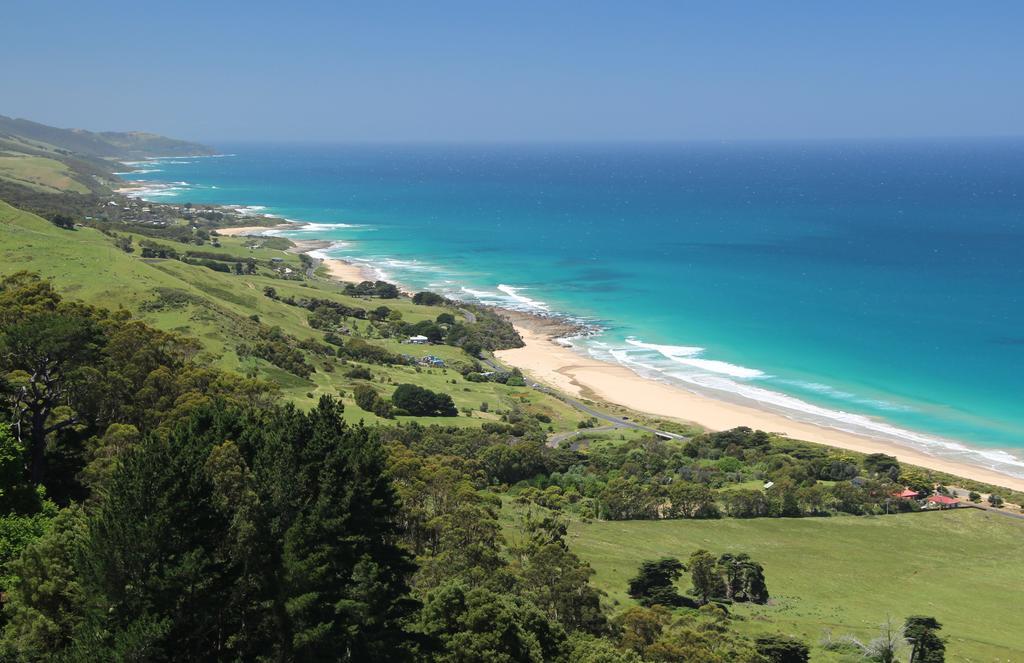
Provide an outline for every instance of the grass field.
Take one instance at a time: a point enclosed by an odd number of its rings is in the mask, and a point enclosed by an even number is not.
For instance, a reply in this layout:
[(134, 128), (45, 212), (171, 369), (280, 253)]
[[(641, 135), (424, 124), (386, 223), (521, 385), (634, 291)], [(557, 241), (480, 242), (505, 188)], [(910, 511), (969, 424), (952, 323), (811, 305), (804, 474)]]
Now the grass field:
[[(286, 398), (307, 407), (323, 394), (345, 394), (346, 418), (374, 422), (377, 417), (358, 408), (348, 396), (356, 382), (344, 376), (343, 365), (333, 372), (319, 370), (307, 380), (287, 373), (262, 360), (237, 356), (235, 347), (256, 325), (249, 317), (255, 313), (264, 325), (276, 326), (299, 339), (311, 338), (323, 341), (323, 333), (308, 326), (306, 310), (270, 299), (262, 293), (267, 285), (275, 288), (280, 297), (323, 297), (368, 310), (383, 305), (398, 311), (409, 322), (436, 318), (445, 308), (415, 305), (409, 299), (369, 300), (344, 296), (341, 284), (324, 279), (293, 281), (271, 277), (268, 270), (252, 277), (227, 274), (173, 260), (144, 259), (117, 249), (112, 239), (93, 229), (63, 230), (46, 221), (0, 202), (0, 275), (22, 270), (35, 271), (52, 280), (63, 295), (110, 308), (126, 308), (156, 327), (190, 335), (200, 339), (217, 367), (245, 372), (250, 369), (280, 384)], [(402, 381), (450, 393), (457, 407), (476, 410), (472, 417), (440, 418), (402, 418), (449, 425), (478, 425), (494, 416), (478, 410), (485, 401), (493, 412), (518, 403), (531, 413), (547, 414), (556, 430), (573, 428), (581, 417), (563, 402), (534, 390), (465, 381), (457, 371), (406, 366), (368, 366), (375, 377), (371, 384), (387, 395)], [(302, 269), (297, 256), (279, 249), (247, 246), (247, 238), (221, 238), (222, 247), (188, 246), (160, 241), (177, 249), (229, 253), (242, 259), (252, 256), (263, 264), (276, 257), (297, 271)], [(449, 363), (469, 360), (460, 349), (447, 346), (409, 346), (392, 339), (376, 339), (368, 334), (367, 339), (394, 352), (416, 355), (435, 354)], [(186, 303), (155, 309), (150, 306), (160, 292), (172, 292), (187, 296)], [(361, 332), (370, 334), (367, 322), (352, 322)], [(143, 237), (134, 235), (136, 246)], [(324, 360), (313, 361), (322, 368)]]
[(53, 193), (67, 191), (79, 193), (88, 193), (90, 189), (75, 179), (71, 170), (62, 162), (44, 157), (23, 155), (12, 153), (0, 152), (0, 179), (5, 179), (41, 191)]
[[(764, 566), (772, 601), (768, 606), (736, 605), (733, 612), (743, 617), (737, 628), (750, 633), (781, 631), (797, 635), (814, 645), (813, 661), (858, 660), (822, 650), (817, 644), (825, 628), (837, 636), (849, 633), (869, 639), (888, 614), (900, 620), (911, 614), (935, 615), (944, 626), (942, 633), (949, 638), (947, 661), (1024, 661), (1024, 522), (972, 509), (963, 510), (880, 517), (853, 517), (695, 521), (644, 521), (573, 523), (570, 529), (570, 547), (596, 569), (595, 584), (608, 593), (608, 600), (616, 610), (632, 603), (625, 588), (641, 561), (669, 555), (684, 559), (695, 549), (704, 548), (716, 554), (745, 551)], [(685, 577), (680, 587), (689, 587)]]

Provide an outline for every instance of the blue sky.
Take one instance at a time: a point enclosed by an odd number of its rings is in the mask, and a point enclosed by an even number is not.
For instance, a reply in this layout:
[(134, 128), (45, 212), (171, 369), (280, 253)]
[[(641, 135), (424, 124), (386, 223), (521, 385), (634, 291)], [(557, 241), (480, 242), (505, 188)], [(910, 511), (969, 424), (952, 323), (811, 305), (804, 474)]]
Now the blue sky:
[(0, 58), (0, 113), (58, 125), (100, 129), (141, 129), (201, 140), (448, 140), (463, 141), (743, 139), (1024, 135), (1024, 2), (972, 2), (931, 0), (766, 2), (408, 2), (90, 2), (38, 0), (5, 0)]

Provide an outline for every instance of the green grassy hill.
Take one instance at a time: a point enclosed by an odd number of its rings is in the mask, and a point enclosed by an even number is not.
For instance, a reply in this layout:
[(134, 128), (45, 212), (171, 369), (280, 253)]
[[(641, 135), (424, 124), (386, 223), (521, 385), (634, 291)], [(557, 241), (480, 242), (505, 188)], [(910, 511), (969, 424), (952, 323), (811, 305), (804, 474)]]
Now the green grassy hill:
[[(52, 280), (63, 295), (101, 306), (128, 309), (152, 325), (198, 338), (217, 367), (260, 375), (281, 385), (285, 397), (301, 405), (310, 405), (323, 394), (345, 393), (347, 419), (375, 421), (377, 417), (358, 408), (351, 399), (351, 389), (360, 382), (343, 376), (345, 371), (358, 363), (341, 366), (332, 358), (311, 359), (317, 370), (308, 380), (286, 372), (263, 360), (236, 354), (237, 345), (253, 339), (261, 325), (274, 326), (297, 339), (323, 340), (323, 333), (309, 326), (306, 310), (264, 296), (264, 287), (274, 287), (280, 298), (323, 297), (354, 307), (371, 309), (383, 304), (399, 312), (407, 322), (431, 319), (446, 311), (462, 317), (455, 309), (414, 305), (409, 299), (369, 300), (344, 296), (341, 285), (322, 278), (296, 282), (272, 277), (266, 270), (250, 277), (227, 274), (175, 260), (143, 259), (138, 250), (130, 254), (116, 248), (113, 239), (93, 229), (63, 230), (38, 217), (0, 202), (0, 275), (22, 270), (35, 271)], [(387, 397), (397, 384), (408, 382), (451, 394), (457, 407), (473, 409), (473, 417), (420, 419), (421, 421), (458, 425), (477, 425), (496, 416), (479, 410), (485, 401), (492, 411), (519, 405), (529, 412), (549, 416), (555, 429), (573, 428), (580, 417), (573, 410), (557, 399), (526, 388), (466, 381), (457, 371), (448, 369), (371, 365), (371, 385)], [(275, 247), (275, 241), (252, 247), (245, 238), (221, 238), (221, 248), (174, 245), (179, 251), (206, 250), (232, 254), (243, 260), (251, 256), (264, 264), (276, 257), (293, 270), (302, 270), (298, 256)], [(451, 364), (470, 360), (461, 349), (447, 346), (410, 346), (393, 339), (374, 338), (367, 322), (356, 322), (355, 331), (372, 343), (396, 352), (418, 356), (433, 354)], [(135, 235), (136, 246), (145, 238)]]
[(56, 193), (68, 191), (85, 194), (89, 193), (89, 188), (75, 177), (75, 173), (63, 162), (46, 157), (0, 151), (0, 178), (19, 185), (26, 186), (37, 191)]
[[(1019, 597), (1024, 588), (1024, 522), (972, 509), (963, 510), (880, 517), (844, 517), (791, 519), (634, 521), (571, 523), (570, 547), (597, 570), (594, 580), (617, 610), (632, 603), (625, 590), (641, 561), (668, 556), (684, 559), (700, 547), (717, 554), (744, 551), (763, 564), (772, 598), (769, 606), (734, 604), (738, 629), (749, 633), (788, 632), (814, 644), (812, 661), (864, 660), (823, 650), (817, 644), (826, 628), (836, 637), (850, 633), (869, 640), (889, 614), (900, 621), (911, 614), (934, 615), (943, 625), (942, 634), (949, 638), (947, 661), (1024, 661), (1024, 626)], [(685, 575), (680, 588), (690, 586)]]

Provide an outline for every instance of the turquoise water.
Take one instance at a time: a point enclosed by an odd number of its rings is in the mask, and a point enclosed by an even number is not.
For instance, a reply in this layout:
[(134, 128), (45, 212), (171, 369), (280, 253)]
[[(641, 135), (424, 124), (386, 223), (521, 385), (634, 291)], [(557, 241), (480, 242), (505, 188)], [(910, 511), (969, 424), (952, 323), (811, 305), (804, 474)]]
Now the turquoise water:
[(1024, 140), (881, 143), (769, 143), (576, 146), (221, 145), (228, 157), (157, 160), (136, 165), (130, 177), (155, 183), (142, 196), (167, 202), (208, 202), (244, 206), (251, 214), (274, 213), (300, 222), (291, 236), (335, 240), (329, 254), (370, 263), (387, 279), (460, 297), (536, 311), (569, 314), (595, 325), (601, 333), (573, 341), (580, 351), (625, 364), (640, 373), (722, 398), (756, 404), (792, 417), (874, 436), (1024, 476)]

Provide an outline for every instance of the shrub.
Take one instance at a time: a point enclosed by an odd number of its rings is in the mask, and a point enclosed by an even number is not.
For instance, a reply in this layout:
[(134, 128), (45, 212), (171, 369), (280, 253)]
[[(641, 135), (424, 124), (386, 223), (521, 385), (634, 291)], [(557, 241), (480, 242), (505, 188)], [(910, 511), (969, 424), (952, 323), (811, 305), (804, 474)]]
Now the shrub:
[(809, 649), (807, 645), (795, 638), (783, 635), (765, 635), (756, 637), (756, 648), (758, 652), (772, 663), (807, 663), (809, 659)]
[(457, 416), (457, 411), (451, 398), (448, 394), (439, 393), (411, 384), (400, 384), (392, 396), (391, 401), (395, 406), (404, 410), (415, 416)]
[(406, 362), (403, 358), (379, 346), (371, 344), (359, 338), (351, 338), (338, 353), (359, 361), (376, 364), (397, 364)]
[(364, 281), (357, 284), (349, 284), (345, 290), (346, 294), (357, 296), (376, 297), (384, 299), (393, 299), (398, 297), (400, 293), (397, 287), (393, 284), (382, 281)]
[(58, 213), (51, 218), (51, 222), (56, 226), (63, 229), (73, 230), (75, 225), (74, 220), (69, 216), (64, 214)]
[(416, 293), (413, 297), (413, 303), (415, 304), (429, 306), (434, 306), (443, 304), (445, 300), (442, 296), (432, 292), (426, 291)]
[(636, 576), (629, 581), (628, 594), (642, 605), (649, 607), (653, 605), (696, 607), (693, 601), (679, 594), (674, 585), (686, 568), (678, 559), (667, 557), (659, 560), (652, 560), (643, 562)]
[(384, 418), (392, 418), (394, 414), (390, 405), (388, 402), (380, 398), (379, 394), (371, 387), (367, 385), (357, 385), (353, 390), (353, 396), (357, 406), (364, 410)]

